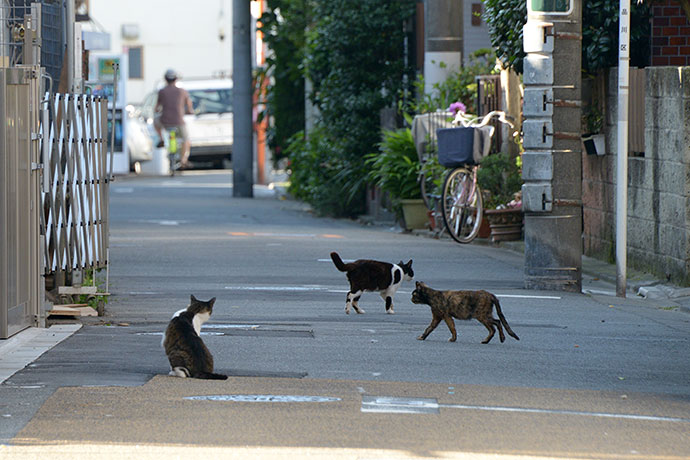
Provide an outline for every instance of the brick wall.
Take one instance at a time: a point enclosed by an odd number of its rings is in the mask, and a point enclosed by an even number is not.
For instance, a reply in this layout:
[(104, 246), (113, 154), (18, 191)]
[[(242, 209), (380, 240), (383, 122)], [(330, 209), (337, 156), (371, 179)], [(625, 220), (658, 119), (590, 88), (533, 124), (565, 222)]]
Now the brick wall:
[(678, 2), (673, 0), (664, 0), (653, 3), (652, 34), (652, 66), (690, 66), (690, 24)]
[[(690, 67), (647, 67), (646, 72), (645, 99), (645, 152), (630, 156), (628, 163), (628, 251), (628, 265), (657, 275), (679, 284), (690, 285)], [(586, 255), (612, 261), (615, 249), (615, 197), (616, 167), (617, 73), (614, 67), (610, 71), (607, 87), (607, 155), (601, 157), (583, 155), (583, 191), (584, 251)]]

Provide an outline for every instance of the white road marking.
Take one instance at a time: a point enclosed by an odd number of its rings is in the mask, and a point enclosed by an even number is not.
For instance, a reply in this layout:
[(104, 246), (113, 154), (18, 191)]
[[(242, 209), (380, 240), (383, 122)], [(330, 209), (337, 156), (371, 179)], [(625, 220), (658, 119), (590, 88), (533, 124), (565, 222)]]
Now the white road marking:
[(432, 398), (411, 398), (389, 397), (367, 396), (362, 396), (361, 412), (386, 413), (430, 414), (439, 414), (439, 405), (436, 399)]
[(604, 418), (646, 421), (682, 423), (690, 423), (690, 419), (686, 418), (655, 416), (635, 414), (620, 414), (600, 412), (592, 412), (569, 410), (561, 410), (496, 406), (449, 404), (438, 404), (435, 398), (405, 398), (382, 396), (362, 396), (361, 412), (415, 413), (438, 413), (440, 408), (447, 409), (477, 410), (482, 411), (561, 415), (569, 415)]
[(250, 291), (295, 291), (299, 292), (308, 291), (324, 291), (328, 289), (320, 286), (226, 286), (223, 288), (227, 290)]
[(218, 395), (196, 396), (185, 397), (184, 399), (191, 400), (221, 401), (242, 402), (256, 402), (299, 403), (332, 402), (341, 401), (341, 398), (333, 397), (316, 396), (296, 395), (256, 395), (236, 394), (234, 395)]
[(561, 296), (551, 296), (529, 295), (523, 295), (501, 294), (496, 294), (496, 297), (503, 298), (512, 298), (533, 299), (556, 300), (561, 300)]
[(631, 414), (620, 414), (597, 412), (574, 411), (568, 410), (559, 410), (512, 407), (490, 406), (459, 405), (461, 404), (438, 404), (442, 408), (449, 408), (486, 411), (505, 412), (528, 413), (566, 415), (573, 415), (595, 417), (636, 420), (651, 421), (677, 422), (690, 423), (690, 419), (670, 417), (654, 416)]

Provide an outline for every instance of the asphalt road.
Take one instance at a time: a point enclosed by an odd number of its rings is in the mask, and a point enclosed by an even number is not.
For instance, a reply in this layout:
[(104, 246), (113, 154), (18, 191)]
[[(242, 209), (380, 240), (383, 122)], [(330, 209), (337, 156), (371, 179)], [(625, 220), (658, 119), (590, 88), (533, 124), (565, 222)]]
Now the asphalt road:
[[(272, 190), (257, 186), (254, 199), (233, 199), (228, 173), (192, 172), (173, 178), (119, 178), (111, 189), (110, 299), (105, 317), (86, 321), (83, 328), (0, 386), (0, 458), (157, 457), (163, 454), (183, 457), (270, 458), (486, 458), (690, 458), (690, 315), (652, 302), (523, 289), (523, 255), (480, 244), (465, 245), (403, 233), (394, 229), (314, 216), (299, 202), (277, 199)], [(449, 331), (443, 323), (423, 342), (415, 340), (432, 319), (428, 307), (409, 302), (414, 283), (404, 283), (395, 297), (395, 315), (388, 315), (378, 294), (365, 294), (359, 303), (367, 313), (344, 315), (347, 281), (328, 258), (334, 249), (345, 259), (414, 260), (415, 278), (439, 289), (488, 289), (499, 297), (508, 322), (521, 339), (481, 345), (487, 330), (476, 321), (456, 322), (458, 341), (448, 343)], [(168, 365), (159, 341), (171, 314), (187, 305), (190, 293), (201, 299), (217, 298), (213, 316), (201, 334), (215, 358), (216, 371), (232, 376), (227, 382), (210, 382), (167, 377)], [(588, 286), (597, 280), (585, 277)]]

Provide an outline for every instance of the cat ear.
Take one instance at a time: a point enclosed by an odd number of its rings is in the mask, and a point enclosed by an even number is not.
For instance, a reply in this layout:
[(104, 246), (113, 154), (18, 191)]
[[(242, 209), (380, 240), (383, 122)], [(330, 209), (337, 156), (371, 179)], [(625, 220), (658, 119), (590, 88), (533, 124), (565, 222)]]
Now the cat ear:
[(214, 297), (212, 298), (207, 302), (209, 303), (211, 307), (213, 306), (216, 300), (216, 298)]
[(411, 267), (413, 261), (412, 260), (411, 258), (407, 263), (406, 265)]
[(198, 302), (198, 301), (193, 294), (192, 296), (191, 294), (190, 298), (191, 302)]
[(419, 288), (422, 284), (423, 286), (423, 283), (419, 281), (418, 280), (415, 284), (416, 288)]

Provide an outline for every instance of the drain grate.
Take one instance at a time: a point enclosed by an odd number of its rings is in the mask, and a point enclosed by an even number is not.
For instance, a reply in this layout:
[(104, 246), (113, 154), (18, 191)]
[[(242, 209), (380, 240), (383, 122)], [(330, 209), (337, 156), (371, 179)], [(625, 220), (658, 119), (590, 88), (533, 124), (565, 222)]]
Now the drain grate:
[(362, 396), (362, 401), (361, 412), (386, 413), (434, 414), (439, 414), (439, 406), (436, 398), (407, 398), (380, 396)]

